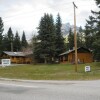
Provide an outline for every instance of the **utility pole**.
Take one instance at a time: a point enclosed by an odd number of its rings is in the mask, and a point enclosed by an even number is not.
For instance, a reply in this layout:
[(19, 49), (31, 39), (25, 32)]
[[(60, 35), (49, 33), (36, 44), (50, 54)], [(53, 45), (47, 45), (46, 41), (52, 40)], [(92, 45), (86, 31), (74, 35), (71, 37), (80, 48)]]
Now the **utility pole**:
[(77, 72), (77, 63), (78, 65), (77, 60), (77, 39), (76, 26), (76, 10), (75, 10), (77, 7), (73, 1), (74, 11), (74, 41), (75, 53), (75, 72)]

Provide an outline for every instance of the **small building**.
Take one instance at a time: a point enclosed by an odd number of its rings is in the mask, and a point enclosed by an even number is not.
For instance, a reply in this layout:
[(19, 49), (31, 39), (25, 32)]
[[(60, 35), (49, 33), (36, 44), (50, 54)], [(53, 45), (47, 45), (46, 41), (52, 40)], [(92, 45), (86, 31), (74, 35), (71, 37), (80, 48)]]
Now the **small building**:
[(32, 63), (32, 56), (31, 58), (29, 53), (19, 52), (15, 52), (3, 51), (1, 55), (0, 56), (1, 59), (10, 59), (11, 61), (11, 63), (20, 64), (25, 64)]
[[(93, 62), (93, 56), (91, 51), (90, 50), (83, 47), (81, 47), (77, 49), (77, 59), (78, 63), (89, 63)], [(75, 49), (71, 50), (70, 50), (63, 53), (59, 55), (60, 59), (60, 62), (64, 62), (75, 63)]]

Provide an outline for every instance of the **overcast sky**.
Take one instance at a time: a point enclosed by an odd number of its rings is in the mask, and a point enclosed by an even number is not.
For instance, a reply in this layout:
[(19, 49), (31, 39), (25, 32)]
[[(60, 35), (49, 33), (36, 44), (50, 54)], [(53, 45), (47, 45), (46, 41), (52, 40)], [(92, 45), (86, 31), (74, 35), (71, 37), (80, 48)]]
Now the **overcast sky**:
[(72, 2), (74, 1), (78, 8), (76, 11), (77, 15), (77, 26), (84, 26), (86, 22), (85, 20), (87, 19), (90, 14), (91, 16), (91, 10), (96, 10), (97, 8), (94, 0), (0, 0), (0, 17), (2, 17), (4, 24), (5, 33), (7, 32), (9, 27), (12, 27), (13, 32), (15, 33), (16, 30), (19, 31), (19, 32), (21, 36), (23, 29), (26, 33), (27, 38), (30, 38), (34, 30), (36, 30), (36, 27), (38, 27), (39, 22), (41, 18), (44, 14), (45, 13), (53, 14), (54, 18), (55, 19), (59, 11), (62, 21), (62, 23), (68, 23), (73, 24), (73, 6)]

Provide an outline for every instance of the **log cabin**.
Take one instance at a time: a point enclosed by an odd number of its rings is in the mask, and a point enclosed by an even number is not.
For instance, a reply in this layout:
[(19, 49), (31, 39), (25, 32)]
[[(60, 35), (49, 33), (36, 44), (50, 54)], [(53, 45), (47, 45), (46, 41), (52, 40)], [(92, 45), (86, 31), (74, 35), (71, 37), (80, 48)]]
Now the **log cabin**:
[[(83, 47), (79, 47), (81, 48), (77, 48), (77, 59), (78, 63), (89, 63), (93, 62), (93, 56), (91, 51), (90, 50)], [(60, 61), (61, 62), (66, 63), (67, 62), (71, 63), (75, 63), (75, 49), (71, 50), (70, 50), (63, 53), (59, 55)]]
[(32, 56), (31, 58), (29, 53), (27, 54), (23, 52), (15, 52), (3, 51), (1, 55), (0, 56), (1, 59), (10, 59), (11, 61), (11, 63), (20, 64), (27, 64), (32, 63)]

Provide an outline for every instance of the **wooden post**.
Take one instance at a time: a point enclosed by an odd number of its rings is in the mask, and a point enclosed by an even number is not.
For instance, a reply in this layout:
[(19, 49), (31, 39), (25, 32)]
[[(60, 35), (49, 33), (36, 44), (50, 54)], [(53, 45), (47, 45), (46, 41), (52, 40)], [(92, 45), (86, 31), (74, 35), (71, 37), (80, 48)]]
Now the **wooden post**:
[(76, 26), (76, 14), (75, 10), (77, 7), (73, 1), (74, 9), (74, 41), (75, 53), (75, 72), (77, 72), (77, 39)]

